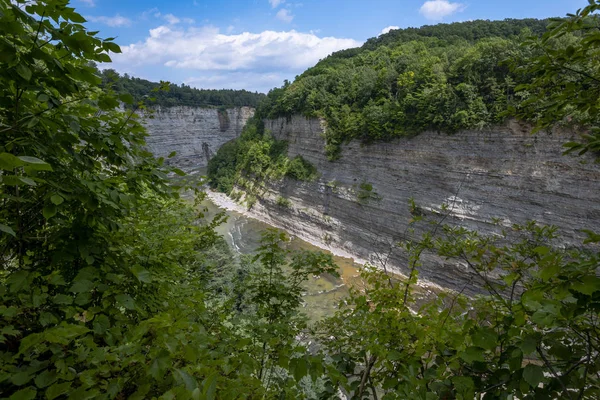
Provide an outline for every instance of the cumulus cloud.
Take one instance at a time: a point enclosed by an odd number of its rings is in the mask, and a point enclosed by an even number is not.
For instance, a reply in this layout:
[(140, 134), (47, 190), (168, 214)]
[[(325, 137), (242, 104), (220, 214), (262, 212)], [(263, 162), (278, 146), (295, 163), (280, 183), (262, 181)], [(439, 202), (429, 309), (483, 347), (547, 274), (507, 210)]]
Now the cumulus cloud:
[(276, 17), (278, 19), (282, 21), (287, 23), (291, 23), (294, 18), (294, 15), (287, 9), (282, 9), (277, 12)]
[(86, 16), (86, 19), (90, 21), (107, 25), (111, 27), (119, 27), (130, 26), (132, 22), (129, 18), (123, 17), (118, 14), (112, 17), (104, 16)]
[(454, 14), (454, 13), (463, 11), (467, 7), (463, 4), (459, 3), (453, 3), (447, 0), (431, 0), (425, 2), (420, 9), (420, 13), (426, 18), (432, 20), (440, 20), (447, 16)]
[(270, 5), (271, 3), (272, 8), (277, 8), (280, 4), (284, 3), (284, 0), (269, 0)]
[(385, 28), (380, 32), (380, 36), (381, 35), (388, 33), (392, 30), (396, 30), (401, 28), (398, 26), (389, 26)]
[(193, 77), (193, 81), (199, 87), (205, 84), (214, 87), (227, 87), (244, 88), (263, 91), (281, 84), (284, 79), (290, 79), (333, 52), (347, 48), (361, 46), (360, 42), (350, 39), (330, 37), (320, 37), (312, 33), (303, 33), (295, 31), (265, 31), (258, 33), (223, 34), (218, 28), (210, 26), (184, 28), (180, 25), (163, 25), (149, 31), (149, 36), (143, 41), (121, 47), (123, 53), (111, 55), (114, 64), (105, 66), (124, 72), (135, 73), (136, 68), (162, 68), (162, 80), (174, 75)]
[(222, 34), (219, 29), (211, 26), (185, 29), (163, 25), (151, 30), (145, 41), (121, 47), (122, 54), (115, 55), (114, 61), (144, 65), (149, 63), (166, 65), (171, 67), (204, 70), (228, 70), (249, 69), (270, 67), (275, 68), (290, 68), (303, 69), (313, 65), (321, 59), (335, 51), (361, 45), (356, 40), (331, 37), (319, 37), (313, 34), (290, 31), (264, 31), (260, 33)]

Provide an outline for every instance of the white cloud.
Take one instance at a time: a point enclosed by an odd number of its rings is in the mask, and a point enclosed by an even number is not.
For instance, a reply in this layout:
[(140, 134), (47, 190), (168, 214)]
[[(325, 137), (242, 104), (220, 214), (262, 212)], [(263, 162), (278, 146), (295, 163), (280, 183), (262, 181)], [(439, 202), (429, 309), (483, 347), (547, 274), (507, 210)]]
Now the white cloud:
[(432, 20), (440, 20), (447, 16), (454, 14), (454, 13), (463, 11), (467, 7), (463, 4), (459, 3), (452, 3), (447, 0), (431, 0), (426, 2), (421, 6), (420, 13), (426, 18)]
[(123, 17), (117, 14), (113, 17), (101, 16), (86, 16), (86, 19), (93, 22), (100, 23), (107, 25), (111, 27), (119, 27), (130, 26), (132, 22), (129, 18)]
[(95, 5), (95, 1), (93, 0), (79, 0), (83, 3), (90, 7), (94, 7)]
[(167, 14), (162, 17), (170, 24), (178, 24), (180, 21), (180, 19), (176, 17), (172, 14)]
[(284, 3), (284, 0), (269, 0), (270, 5), (271, 3), (272, 8), (277, 8), (280, 4)]
[(136, 75), (136, 71), (149, 70), (155, 71), (160, 78), (174, 81), (173, 76), (192, 79), (196, 86), (244, 88), (263, 91), (282, 84), (283, 79), (290, 79), (333, 52), (347, 48), (361, 46), (356, 40), (331, 37), (320, 37), (312, 33), (305, 33), (294, 31), (265, 31), (258, 33), (225, 34), (213, 26), (195, 27), (184, 28), (180, 25), (163, 25), (149, 31), (149, 36), (143, 41), (121, 47), (123, 53), (111, 55), (113, 62), (105, 67)]
[(264, 31), (260, 33), (221, 34), (217, 28), (211, 26), (183, 29), (163, 25), (151, 30), (145, 41), (121, 47), (123, 53), (114, 56), (115, 61), (142, 65), (153, 64), (164, 64), (171, 67), (196, 69), (197, 70), (232, 70), (262, 68), (266, 67), (303, 69), (311, 66), (334, 51), (357, 46), (362, 44), (352, 39), (344, 39), (332, 37), (319, 37), (314, 34), (292, 31)]
[(388, 33), (392, 30), (396, 30), (401, 28), (398, 26), (389, 26), (385, 28), (380, 32), (380, 36), (381, 35)]
[(294, 15), (290, 12), (291, 11), (286, 9), (282, 9), (278, 11), (276, 15), (276, 18), (282, 21), (287, 23), (291, 23), (294, 18)]
[(141, 13), (139, 18), (143, 20), (147, 20), (150, 16), (158, 14), (160, 17), (160, 13), (158, 9), (158, 8), (155, 7), (144, 11)]

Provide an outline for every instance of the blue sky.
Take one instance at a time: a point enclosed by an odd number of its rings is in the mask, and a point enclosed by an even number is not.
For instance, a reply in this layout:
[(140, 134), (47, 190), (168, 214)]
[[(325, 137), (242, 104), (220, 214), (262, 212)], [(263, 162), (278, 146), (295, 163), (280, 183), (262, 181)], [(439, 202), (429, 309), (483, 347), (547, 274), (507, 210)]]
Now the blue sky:
[(111, 67), (120, 72), (156, 81), (163, 80), (204, 88), (232, 88), (266, 92), (271, 88), (282, 84), (284, 79), (291, 79), (335, 50), (359, 46), (367, 39), (378, 35), (388, 27), (414, 27), (442, 22), (468, 21), (473, 19), (536, 18), (563, 16), (587, 4), (587, 0), (312, 0), (234, 0), (224, 1), (192, 0), (71, 0), (76, 9), (88, 19), (88, 28), (100, 31), (101, 37), (116, 37), (123, 50), (123, 54), (114, 55)]

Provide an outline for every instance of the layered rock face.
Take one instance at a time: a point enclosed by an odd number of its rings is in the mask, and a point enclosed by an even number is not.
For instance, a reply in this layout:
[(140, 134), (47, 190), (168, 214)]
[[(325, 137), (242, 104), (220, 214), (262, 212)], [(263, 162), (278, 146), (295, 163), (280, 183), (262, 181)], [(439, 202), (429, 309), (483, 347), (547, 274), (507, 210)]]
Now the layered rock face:
[[(435, 216), (435, 211), (447, 216), (444, 221), (488, 234), (500, 229), (496, 222), (505, 227), (531, 220), (558, 226), (566, 245), (580, 243), (582, 229), (597, 229), (600, 224), (600, 170), (591, 157), (562, 156), (562, 144), (570, 139), (567, 134), (531, 134), (529, 130), (515, 123), (484, 131), (466, 131), (451, 135), (426, 132), (416, 137), (369, 145), (354, 142), (343, 147), (341, 158), (334, 162), (328, 161), (324, 152), (323, 121), (296, 116), (290, 119), (265, 120), (266, 126), (277, 138), (289, 141), (289, 156), (301, 155), (317, 167), (321, 176), (316, 182), (300, 182), (289, 180), (270, 185), (264, 197), (254, 206), (253, 211), (272, 224), (284, 228), (301, 237), (342, 249), (357, 257), (370, 260), (377, 266), (389, 256), (387, 267), (402, 273), (407, 272), (405, 256), (392, 245), (405, 237), (409, 222), (416, 211)], [(475, 293), (477, 284), (465, 265), (426, 255), (419, 277), (441, 286), (460, 290), (467, 286), (466, 293)], [(282, 207), (276, 203), (279, 196), (291, 200), (291, 207)], [(414, 199), (418, 209), (410, 209), (410, 199)]]
[(231, 108), (223, 111), (213, 108), (202, 108), (180, 106), (176, 107), (156, 107), (152, 113), (144, 118), (144, 123), (149, 134), (147, 141), (148, 148), (157, 157), (167, 157), (173, 150), (178, 154), (167, 162), (179, 167), (188, 169), (192, 168), (205, 167), (210, 159), (223, 144), (239, 136), (248, 119), (252, 117), (255, 109), (248, 107)]

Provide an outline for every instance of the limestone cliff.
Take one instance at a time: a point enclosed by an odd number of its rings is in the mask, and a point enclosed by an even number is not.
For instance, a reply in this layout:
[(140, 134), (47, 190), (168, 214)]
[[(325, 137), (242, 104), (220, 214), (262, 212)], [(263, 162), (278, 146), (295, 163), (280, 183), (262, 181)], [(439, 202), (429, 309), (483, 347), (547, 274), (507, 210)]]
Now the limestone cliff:
[(143, 120), (148, 132), (147, 144), (149, 149), (158, 157), (166, 157), (174, 150), (178, 155), (168, 161), (182, 168), (192, 168), (205, 167), (210, 159), (223, 144), (239, 136), (248, 119), (252, 117), (255, 109), (248, 107), (241, 107), (224, 110), (213, 108), (202, 108), (180, 106), (176, 107), (157, 107), (148, 115)]
[[(467, 131), (452, 135), (427, 132), (416, 137), (369, 145), (354, 142), (343, 147), (341, 159), (332, 163), (326, 159), (322, 135), (325, 128), (322, 121), (296, 116), (290, 119), (266, 120), (266, 126), (277, 138), (289, 140), (289, 156), (301, 155), (316, 166), (321, 174), (316, 182), (300, 182), (289, 180), (270, 185), (266, 193), (253, 208), (253, 212), (272, 224), (286, 229), (299, 236), (343, 249), (358, 257), (378, 262), (378, 257), (388, 253), (391, 244), (403, 238), (410, 218), (409, 199), (413, 198), (423, 212), (439, 211), (445, 203), (450, 215), (445, 222), (457, 224), (486, 233), (494, 232), (498, 227), (491, 222), (496, 218), (505, 226), (530, 220), (558, 226), (566, 241), (576, 243), (582, 235), (579, 229), (596, 229), (600, 224), (600, 170), (591, 157), (563, 156), (561, 144), (569, 140), (567, 134), (532, 134), (517, 124), (481, 131)], [(422, 278), (448, 288), (460, 288), (470, 277), (465, 267), (433, 257), (428, 256), (420, 273)], [(393, 251), (388, 265), (403, 273), (406, 263), (401, 253)], [(281, 207), (276, 200), (281, 196), (290, 200), (292, 207)], [(372, 186), (371, 192), (363, 190)]]

